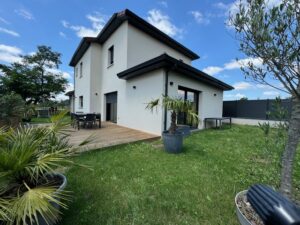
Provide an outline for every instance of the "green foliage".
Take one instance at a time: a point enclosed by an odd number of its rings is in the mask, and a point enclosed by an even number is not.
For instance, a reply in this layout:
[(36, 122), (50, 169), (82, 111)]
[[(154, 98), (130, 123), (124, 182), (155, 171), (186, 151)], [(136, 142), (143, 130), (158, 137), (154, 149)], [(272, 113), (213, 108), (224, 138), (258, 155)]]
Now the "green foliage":
[(41, 215), (48, 222), (57, 220), (59, 214), (57, 210), (51, 205), (50, 201), (66, 208), (65, 204), (60, 201), (66, 198), (65, 193), (56, 192), (57, 187), (49, 180), (49, 175), (55, 173), (56, 169), (65, 166), (74, 164), (71, 157), (76, 154), (77, 149), (69, 145), (68, 140), (68, 123), (63, 119), (67, 112), (64, 112), (51, 118), (51, 125), (43, 127), (21, 127), (17, 129), (4, 130), (0, 129), (0, 201), (7, 201), (6, 208), (0, 208), (0, 219), (6, 224), (37, 224), (37, 215)]
[[(248, 78), (252, 78), (257, 82), (271, 86), (291, 94), (292, 96), (300, 98), (300, 92), (298, 88), (300, 75), (299, 68), (294, 65), (299, 65), (300, 61), (299, 51), (300, 47), (300, 22), (299, 18), (300, 8), (299, 0), (284, 0), (277, 6), (270, 6), (270, 1), (264, 0), (254, 0), (250, 1), (240, 1), (237, 5), (238, 13), (231, 16), (230, 22), (234, 27), (236, 31), (237, 37), (240, 42), (240, 50), (251, 58), (260, 59), (263, 64), (251, 62), (241, 68)], [(273, 80), (279, 81), (284, 88), (280, 88), (279, 85), (274, 84)]]
[(18, 94), (28, 103), (32, 103), (36, 104), (40, 102), (43, 102), (52, 98), (56, 95), (64, 91), (67, 84), (67, 81), (57, 69), (61, 63), (60, 59), (62, 54), (52, 51), (51, 47), (43, 46), (38, 46), (36, 52), (32, 55), (28, 55), (22, 56), (22, 63), (14, 63), (9, 66), (0, 64), (0, 70), (2, 70), (3, 76), (0, 76), (0, 93), (7, 93), (14, 92)]
[(272, 151), (281, 151), (283, 150), (286, 143), (287, 138), (288, 124), (286, 120), (288, 116), (288, 112), (282, 105), (281, 99), (278, 96), (272, 106), (272, 111), (268, 112), (269, 118), (276, 119), (276, 123), (272, 128), (269, 122), (259, 123), (259, 128), (263, 131), (265, 138), (265, 145), (264, 149), (265, 149), (266, 156), (268, 156), (272, 155)]
[[(191, 101), (185, 100), (180, 99), (182, 98), (174, 98), (167, 96), (163, 96), (162, 103), (161, 105), (167, 109), (165, 110), (171, 111), (171, 125), (169, 129), (169, 132), (174, 133), (176, 132), (177, 124), (176, 126), (176, 121), (178, 113), (182, 112), (187, 114), (187, 118), (189, 123), (196, 124), (199, 122), (199, 118), (196, 112), (196, 110), (194, 105)], [(153, 111), (153, 109), (158, 107), (160, 104), (160, 99), (155, 99), (148, 103), (147, 104), (146, 109)]]
[(18, 118), (20, 119), (23, 115), (25, 108), (25, 103), (19, 95), (12, 93), (9, 94), (0, 96), (0, 121), (5, 121), (9, 126), (10, 124), (10, 119), (13, 118)]

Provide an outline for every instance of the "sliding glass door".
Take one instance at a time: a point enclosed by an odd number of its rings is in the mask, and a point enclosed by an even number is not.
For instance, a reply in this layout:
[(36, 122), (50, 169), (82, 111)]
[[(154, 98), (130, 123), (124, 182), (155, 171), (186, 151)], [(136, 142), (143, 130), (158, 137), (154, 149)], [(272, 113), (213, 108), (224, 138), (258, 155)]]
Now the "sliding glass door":
[[(194, 105), (194, 109), (197, 114), (198, 114), (198, 109), (199, 95), (199, 91), (180, 86), (178, 88), (178, 97), (184, 100), (186, 100), (190, 101)], [(192, 127), (194, 126), (193, 124), (189, 123), (186, 113), (179, 113), (177, 117), (177, 123), (181, 125), (188, 125)]]

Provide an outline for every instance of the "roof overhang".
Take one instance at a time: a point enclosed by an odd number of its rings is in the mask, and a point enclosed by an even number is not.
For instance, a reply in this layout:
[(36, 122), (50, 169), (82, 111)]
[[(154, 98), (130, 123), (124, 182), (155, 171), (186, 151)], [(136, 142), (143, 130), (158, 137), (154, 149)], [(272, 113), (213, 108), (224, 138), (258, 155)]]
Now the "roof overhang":
[(74, 89), (73, 91), (69, 91), (65, 93), (65, 96), (70, 96), (68, 97), (74, 96)]
[(185, 75), (189, 77), (199, 81), (215, 87), (222, 90), (231, 90), (235, 89), (231, 86), (195, 68), (189, 65), (166, 54), (164, 54), (152, 59), (133, 67), (119, 73), (116, 75), (121, 79), (129, 80), (133, 78), (158, 69), (164, 68), (170, 71), (178, 72), (180, 74)]
[(198, 55), (181, 44), (161, 31), (132, 12), (127, 9), (125, 10), (114, 14), (106, 24), (99, 34), (96, 38), (90, 37), (86, 37), (82, 39), (78, 47), (73, 55), (71, 60), (69, 64), (71, 66), (75, 66), (88, 48), (92, 42), (101, 44), (105, 42), (109, 37), (124, 21), (128, 21), (128, 23), (140, 30), (148, 34), (154, 38), (164, 43), (170, 47), (180, 52), (184, 55), (188, 57), (193, 60), (200, 58)]

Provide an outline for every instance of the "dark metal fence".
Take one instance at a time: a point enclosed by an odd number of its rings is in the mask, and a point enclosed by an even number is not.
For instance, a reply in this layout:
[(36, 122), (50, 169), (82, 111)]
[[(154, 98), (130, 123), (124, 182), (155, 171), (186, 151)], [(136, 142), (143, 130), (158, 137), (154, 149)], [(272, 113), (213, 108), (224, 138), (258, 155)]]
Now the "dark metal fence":
[[(275, 119), (267, 113), (274, 111), (274, 108), (275, 100), (272, 100), (268, 99), (266, 100), (244, 100), (228, 101), (224, 101), (223, 104), (223, 116), (226, 117), (244, 118), (255, 119)], [(289, 116), (291, 112), (292, 103), (290, 99), (285, 99), (281, 100), (281, 106), (287, 110)]]

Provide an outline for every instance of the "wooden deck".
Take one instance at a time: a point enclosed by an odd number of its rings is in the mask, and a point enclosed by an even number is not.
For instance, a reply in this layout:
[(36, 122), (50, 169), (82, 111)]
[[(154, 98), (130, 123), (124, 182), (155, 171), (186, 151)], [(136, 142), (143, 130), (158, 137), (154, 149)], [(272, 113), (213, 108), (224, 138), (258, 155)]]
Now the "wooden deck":
[(119, 126), (113, 123), (107, 122), (102, 122), (102, 128), (98, 128), (74, 130), (71, 135), (69, 139), (70, 143), (76, 146), (86, 139), (91, 136), (93, 141), (87, 145), (83, 147), (83, 151), (102, 148), (112, 146), (140, 141), (145, 140), (149, 140), (159, 138), (158, 136), (140, 131), (131, 129), (125, 127)]

